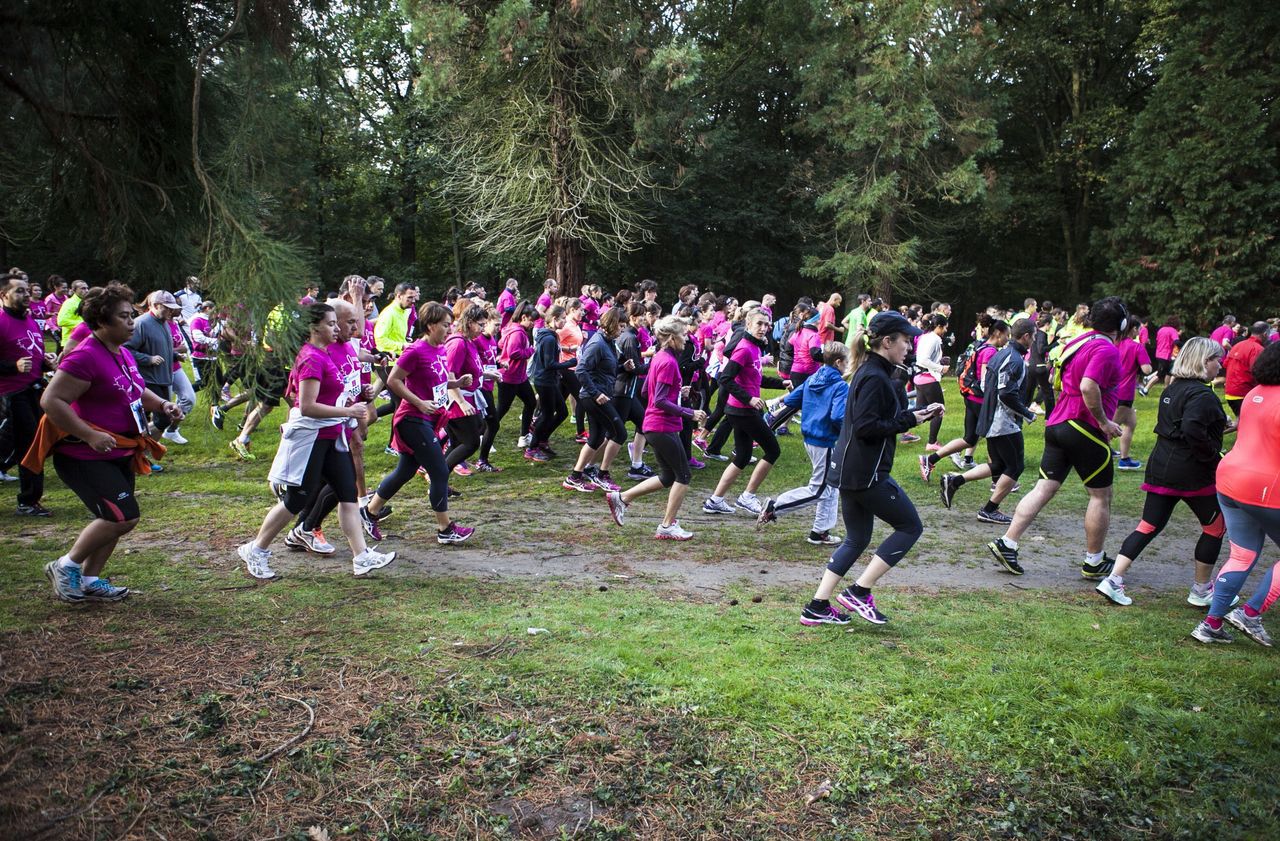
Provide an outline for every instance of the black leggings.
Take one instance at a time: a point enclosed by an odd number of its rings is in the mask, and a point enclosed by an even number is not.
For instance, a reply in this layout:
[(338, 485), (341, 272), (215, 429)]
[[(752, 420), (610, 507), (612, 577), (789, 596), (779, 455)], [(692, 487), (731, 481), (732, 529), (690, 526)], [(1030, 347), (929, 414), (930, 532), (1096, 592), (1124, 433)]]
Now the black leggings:
[(43, 496), (44, 486), (44, 473), (35, 473), (20, 464), (35, 437), (43, 412), (40, 405), (42, 390), (34, 385), (0, 399), (8, 400), (8, 424), (10, 428), (10, 438), (11, 452), (0, 454), (0, 469), (7, 470), (17, 463), (20, 482), (17, 503), (21, 505), (33, 505), (40, 502)]
[(765, 422), (761, 413), (754, 410), (748, 410), (749, 414), (726, 413), (727, 426), (732, 429), (734, 436), (734, 451), (731, 460), (739, 469), (745, 468), (750, 462), (754, 442), (760, 444), (762, 453), (761, 459), (772, 464), (776, 463), (780, 455), (780, 447), (773, 433)]
[(655, 454), (659, 469), (658, 475), (663, 487), (669, 488), (675, 483), (687, 485), (691, 482), (691, 471), (688, 461), (688, 456), (676, 432), (654, 432), (646, 434), (646, 440)]
[(631, 423), (636, 434), (643, 434), (642, 426), (647, 401), (642, 397), (616, 396), (612, 402), (624, 423)]
[(1194, 557), (1197, 562), (1213, 565), (1217, 561), (1225, 532), (1225, 525), (1217, 496), (1179, 497), (1147, 492), (1141, 520), (1133, 532), (1125, 539), (1119, 553), (1134, 560), (1165, 527), (1178, 503), (1183, 501), (1196, 516), (1203, 530), (1195, 547)]
[(450, 446), (444, 454), (447, 467), (451, 469), (464, 461), (479, 449), (481, 442), (481, 437), (485, 430), (484, 421), (479, 414), (449, 419), (447, 426)]
[(503, 382), (498, 382), (498, 403), (497, 418), (499, 422), (506, 415), (517, 398), (522, 402), (523, 406), (519, 431), (519, 437), (530, 435), (536, 401), (535, 391), (530, 382), (526, 381), (521, 383), (511, 384)]
[(561, 381), (562, 389), (566, 399), (572, 396), (575, 400), (575, 406), (574, 415), (576, 430), (580, 434), (584, 429), (584, 407), (578, 396), (581, 390), (581, 382), (572, 368), (561, 369)]
[(432, 509), (437, 512), (447, 512), (449, 471), (433, 426), (423, 418), (405, 417), (397, 423), (396, 430), (402, 443), (412, 449), (412, 455), (401, 453), (397, 465), (379, 484), (376, 494), (384, 500), (389, 500), (407, 483), (415, 476), (419, 466), (426, 470), (430, 483), (429, 498)]
[(550, 385), (538, 385), (534, 386), (537, 395), (538, 415), (532, 435), (531, 446), (547, 443), (555, 431), (568, 415), (564, 396), (560, 389), (560, 385), (558, 381)]
[(617, 409), (617, 398), (601, 405), (593, 399), (588, 400), (584, 398), (589, 419), (589, 433), (587, 446), (598, 451), (607, 439), (621, 445), (626, 442), (626, 433), (625, 424)]
[(288, 487), (281, 501), (290, 513), (295, 515), (310, 507), (327, 483), (340, 502), (354, 503), (357, 497), (354, 468), (351, 452), (337, 450), (337, 439), (318, 439), (314, 442), (301, 485)]
[[(941, 384), (937, 382), (931, 383), (916, 383), (916, 409), (922, 409), (933, 403), (944, 403), (944, 394)], [(930, 421), (928, 441), (929, 444), (936, 444), (943, 419), (941, 415), (937, 415)]]
[(499, 419), (496, 409), (493, 391), (489, 390), (482, 390), (486, 405), (485, 426), (483, 435), (481, 439), (479, 455), (480, 461), (488, 461), (494, 442), (499, 431)]
[(133, 469), (131, 457), (107, 460), (95, 460), (63, 455), (55, 451), (53, 455), (53, 462), (56, 473), (63, 482), (85, 505), (96, 518), (115, 523), (121, 523), (139, 519), (140, 511), (134, 492), (136, 476)]
[(893, 478), (889, 477), (867, 489), (854, 491), (840, 490), (842, 516), (847, 535), (831, 557), (827, 569), (843, 577), (868, 547), (872, 536), (875, 519), (883, 520), (895, 530), (877, 547), (875, 554), (891, 567), (895, 566), (913, 546), (922, 534), (923, 528), (916, 509), (906, 494)]
[(1052, 385), (1050, 368), (1046, 365), (1038, 365), (1027, 371), (1025, 390), (1025, 402), (1029, 404), (1035, 402), (1040, 402), (1045, 412), (1046, 417), (1051, 414), (1056, 404), (1056, 400)]

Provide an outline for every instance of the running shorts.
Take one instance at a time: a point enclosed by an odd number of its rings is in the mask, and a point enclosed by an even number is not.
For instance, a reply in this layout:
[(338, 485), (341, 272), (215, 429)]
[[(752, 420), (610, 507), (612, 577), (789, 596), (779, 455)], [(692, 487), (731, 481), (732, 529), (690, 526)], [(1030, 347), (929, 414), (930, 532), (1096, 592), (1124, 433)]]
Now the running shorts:
[(1044, 448), (1040, 468), (1040, 476), (1051, 481), (1063, 482), (1070, 471), (1074, 469), (1086, 488), (1109, 488), (1113, 483), (1114, 472), (1111, 447), (1104, 439), (1101, 432), (1074, 419), (1045, 428)]

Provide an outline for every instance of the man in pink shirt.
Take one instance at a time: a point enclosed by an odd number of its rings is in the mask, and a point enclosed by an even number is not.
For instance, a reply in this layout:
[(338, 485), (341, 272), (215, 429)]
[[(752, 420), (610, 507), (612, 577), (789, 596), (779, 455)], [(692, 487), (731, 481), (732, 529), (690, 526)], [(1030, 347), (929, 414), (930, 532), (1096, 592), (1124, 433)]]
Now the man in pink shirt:
[(1222, 324), (1212, 331), (1210, 338), (1225, 349), (1229, 349), (1235, 338), (1237, 320), (1235, 316), (1229, 314), (1224, 317)]
[(819, 319), (818, 324), (818, 334), (823, 344), (835, 340), (836, 309), (842, 304), (842, 296), (838, 293), (832, 293), (828, 300), (818, 304)]

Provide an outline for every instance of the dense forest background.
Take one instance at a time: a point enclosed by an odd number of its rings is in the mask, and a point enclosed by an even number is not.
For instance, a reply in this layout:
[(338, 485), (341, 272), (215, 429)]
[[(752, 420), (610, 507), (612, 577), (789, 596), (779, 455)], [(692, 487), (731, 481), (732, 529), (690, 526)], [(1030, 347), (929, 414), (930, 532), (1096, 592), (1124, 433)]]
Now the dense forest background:
[(1105, 291), (1120, 291), (1141, 311), (1209, 323), (1231, 310), (1246, 318), (1280, 308), (1280, 116), (1277, 112), (1280, 6), (1261, 0), (899, 0), (888, 4), (829, 0), (407, 0), (175, 2), (171, 0), (7, 0), (0, 8), (7, 48), (0, 59), (0, 264), (98, 281), (117, 276), (144, 289), (178, 287), (186, 274), (200, 273), (218, 295), (283, 301), (310, 278), (331, 289), (348, 272), (419, 281), (428, 295), (472, 279), (493, 287), (508, 274), (535, 290), (545, 275), (616, 288), (646, 276), (659, 280), (667, 300), (683, 282), (738, 296), (872, 292), (894, 301), (1019, 304), (1027, 294), (1068, 305)]

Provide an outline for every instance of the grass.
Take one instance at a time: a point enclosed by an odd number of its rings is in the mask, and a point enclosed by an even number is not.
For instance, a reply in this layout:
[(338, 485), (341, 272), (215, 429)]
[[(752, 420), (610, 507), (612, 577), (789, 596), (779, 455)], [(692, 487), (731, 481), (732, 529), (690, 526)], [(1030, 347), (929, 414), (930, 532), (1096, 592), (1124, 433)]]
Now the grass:
[[(364, 580), (303, 570), (269, 586), (252, 586), (228, 550), (255, 528), (269, 499), (264, 480), (274, 435), (266, 429), (253, 443), (263, 459), (249, 466), (224, 461), (225, 439), (196, 420), (169, 473), (140, 480), (144, 525), (122, 543), (109, 572), (142, 592), (123, 604), (73, 609), (50, 600), (38, 566), (66, 546), (68, 525), (83, 522), (75, 500), (52, 478), (48, 502), (60, 513), (52, 524), (10, 521), (1, 554), (0, 628), (8, 651), (0, 701), (0, 823), (27, 832), (105, 792), (94, 808), (54, 826), (60, 837), (115, 838), (137, 815), (167, 837), (301, 837), (313, 823), (337, 837), (428, 838), (499, 836), (812, 838), (993, 837), (1274, 837), (1280, 828), (1274, 767), (1280, 745), (1274, 726), (1280, 676), (1270, 652), (1247, 643), (1207, 650), (1186, 637), (1198, 614), (1176, 593), (1156, 594), (1118, 611), (1088, 592), (921, 592), (887, 589), (883, 600), (894, 621), (884, 628), (802, 629), (794, 616), (808, 590), (736, 586), (715, 600), (616, 580), (603, 592), (594, 585), (453, 579), (428, 573)], [(598, 510), (556, 488), (553, 467), (514, 463), (508, 441), (498, 460), (508, 472), (463, 481), (462, 513), (498, 507), (534, 520), (549, 513), (598, 521)], [(708, 525), (695, 557), (708, 559), (766, 546), (781, 557), (808, 525), (802, 516), (772, 532)], [(634, 531), (578, 528), (591, 552), (641, 565), (651, 545)], [(794, 435), (769, 485), (780, 488), (807, 479), (808, 467)], [(1137, 516), (1139, 476), (1119, 474), (1117, 521)], [(300, 732), (306, 717), (288, 696), (316, 709), (315, 730), (266, 764), (253, 760)], [(482, 531), (495, 551), (546, 551), (544, 543)], [(430, 564), (443, 554), (415, 543), (426, 526), (396, 548)], [(1082, 510), (1084, 494), (1069, 484), (1054, 510)], [(88, 710), (101, 737), (86, 741), (76, 719)], [(710, 469), (696, 476), (692, 502), (716, 479)], [(368, 472), (375, 482), (391, 458), (375, 451)], [(805, 798), (829, 779), (831, 794), (806, 807)], [(406, 490), (406, 521), (426, 511)], [(1141, 429), (1149, 429), (1154, 397), (1140, 404)], [(1028, 463), (1037, 463), (1040, 433), (1030, 433)], [(932, 552), (958, 554), (941, 533)], [(1151, 450), (1149, 432), (1134, 444), (1140, 458)]]

